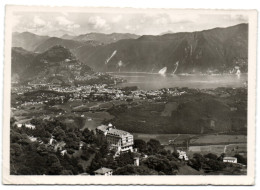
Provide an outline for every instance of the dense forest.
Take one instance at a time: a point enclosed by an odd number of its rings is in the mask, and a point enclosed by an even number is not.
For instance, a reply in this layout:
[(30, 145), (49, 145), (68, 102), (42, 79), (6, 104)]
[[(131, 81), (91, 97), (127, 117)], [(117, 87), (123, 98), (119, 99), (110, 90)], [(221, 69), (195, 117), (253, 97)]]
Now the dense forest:
[[(206, 172), (216, 172), (229, 169), (231, 174), (239, 174), (239, 167), (228, 163), (223, 163), (224, 153), (219, 157), (211, 153), (205, 155), (195, 154), (188, 162), (177, 159), (179, 155), (175, 152), (166, 151), (157, 139), (151, 139), (147, 142), (140, 139), (135, 139), (134, 144), (134, 148), (138, 148), (138, 152), (129, 152), (121, 154), (115, 158), (114, 151), (109, 149), (108, 145), (105, 139), (99, 137), (92, 131), (86, 128), (82, 132), (77, 128), (72, 128), (57, 120), (43, 121), (34, 119), (30, 122), (36, 126), (33, 130), (24, 126), (18, 127), (14, 124), (15, 120), (11, 118), (10, 161), (10, 175), (71, 175), (88, 174), (93, 175), (94, 171), (102, 167), (112, 168), (114, 172), (113, 175), (182, 175), (182, 168), (189, 167), (194, 175)], [(239, 155), (235, 155), (238, 159), (240, 163), (246, 164), (246, 159)], [(134, 159), (136, 156), (140, 157), (140, 166), (134, 166)], [(67, 153), (63, 153), (65, 149)]]

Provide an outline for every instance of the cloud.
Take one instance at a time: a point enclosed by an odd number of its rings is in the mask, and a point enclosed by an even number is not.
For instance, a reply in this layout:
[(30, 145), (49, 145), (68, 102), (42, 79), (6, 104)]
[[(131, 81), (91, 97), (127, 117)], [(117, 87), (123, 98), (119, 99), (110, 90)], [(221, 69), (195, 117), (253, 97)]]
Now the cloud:
[(40, 26), (44, 26), (46, 23), (44, 20), (37, 16), (34, 16), (34, 17), (33, 21), (35, 25)]
[(15, 27), (20, 24), (21, 20), (21, 16), (19, 15), (13, 15), (12, 20), (12, 27)]
[(56, 21), (57, 21), (59, 25), (64, 26), (70, 25), (73, 23), (66, 18), (62, 16), (58, 16), (57, 18), (56, 16)]
[(80, 28), (80, 25), (78, 24), (70, 24), (72, 25), (68, 25), (67, 28), (69, 29), (73, 29)]
[(68, 30), (70, 31), (75, 29), (80, 28), (80, 25), (73, 22), (67, 19), (67, 18), (63, 16), (59, 16), (55, 18), (56, 23), (57, 21), (58, 26), (53, 26), (54, 28), (59, 29)]
[(198, 14), (194, 14), (194, 13), (192, 14), (169, 14), (169, 17), (172, 23), (189, 23), (196, 22), (202, 17)]
[(139, 28), (140, 30), (140, 25), (127, 25), (126, 24), (125, 29), (132, 32), (136, 32)]
[(248, 22), (248, 17), (245, 15), (230, 15), (231, 19), (237, 21), (244, 22)]
[(167, 18), (163, 17), (159, 18), (158, 17), (155, 21), (155, 23), (161, 25), (165, 25), (169, 23), (169, 20)]
[(64, 15), (64, 16), (68, 16), (70, 14), (67, 12), (63, 11), (60, 13)]
[(36, 12), (28, 13), (14, 12), (12, 20), (13, 31), (21, 32), (26, 31), (30, 31), (34, 33), (48, 35), (52, 35), (52, 31), (56, 31), (61, 30), (77, 34), (93, 32), (108, 33), (116, 32), (121, 33), (126, 33), (128, 32), (142, 35), (147, 34), (155, 35), (165, 33), (165, 31), (180, 32), (187, 32), (198, 31), (218, 27), (225, 27), (238, 24), (242, 22), (248, 22), (248, 17), (243, 14), (232, 13), (222, 14), (216, 14), (197, 12), (192, 13), (169, 11), (155, 12), (127, 13), (127, 12), (119, 14), (115, 13), (77, 13), (62, 11), (58, 12)]
[(119, 15), (115, 16), (112, 20), (112, 22), (116, 23), (122, 20), (123, 16), (122, 18), (122, 15)]
[(102, 18), (99, 16), (92, 16), (88, 19), (90, 25), (91, 24), (93, 27), (95, 29), (105, 30), (106, 31), (110, 29), (110, 27), (106, 20)]

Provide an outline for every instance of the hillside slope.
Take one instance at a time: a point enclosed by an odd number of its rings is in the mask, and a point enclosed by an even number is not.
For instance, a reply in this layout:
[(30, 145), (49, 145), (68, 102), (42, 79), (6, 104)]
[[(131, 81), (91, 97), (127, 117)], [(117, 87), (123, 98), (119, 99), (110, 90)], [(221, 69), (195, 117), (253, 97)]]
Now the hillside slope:
[(56, 37), (52, 37), (48, 39), (39, 45), (33, 50), (36, 52), (43, 52), (54, 46), (55, 46), (59, 45), (64, 47), (70, 50), (72, 50), (79, 47), (84, 45), (84, 43), (72, 40), (58, 38)]
[(30, 68), (31, 65), (33, 61), (37, 54), (32, 52), (30, 52), (22, 48), (18, 47), (14, 47), (13, 49), (12, 47), (12, 52), (11, 63), (12, 61), (11, 68), (11, 72), (12, 82), (18, 82), (22, 76), (25, 71)]
[(12, 36), (12, 47), (20, 47), (29, 51), (34, 51), (35, 48), (49, 38), (48, 36), (41, 36), (28, 32), (25, 32), (21, 33), (13, 33)]
[(232, 70), (235, 66), (239, 66), (242, 72), (247, 72), (248, 46), (248, 24), (242, 24), (226, 28), (216, 28), (199, 32), (183, 33), (167, 34), (160, 36), (142, 36), (137, 39), (127, 39), (118, 41), (107, 45), (90, 48), (83, 46), (79, 48), (75, 51), (75, 55), (82, 61), (99, 71), (120, 71), (157, 72), (164, 67), (167, 67), (167, 72), (172, 73), (176, 68), (176, 73), (197, 73), (204, 72), (213, 73), (228, 72)]
[(42, 53), (38, 53), (38, 54), (26, 51), (20, 48), (12, 48), (12, 75), (19, 79), (20, 82), (27, 82), (39, 84), (51, 83), (62, 84), (72, 84), (75, 82), (76, 78), (81, 76), (85, 77), (93, 74), (92, 69), (78, 60), (76, 58), (69, 50), (62, 46), (55, 46)]
[[(120, 106), (114, 107), (109, 110), (110, 114), (115, 116), (115, 118), (108, 122), (112, 123), (119, 129), (125, 130), (134, 133), (159, 134), (197, 134), (220, 133), (234, 133), (245, 134), (247, 130), (247, 89), (238, 89), (220, 88), (214, 90), (216, 94), (214, 95), (198, 92), (189, 92), (180, 96), (175, 96), (168, 99), (168, 102), (144, 102), (140, 105), (124, 106)], [(165, 110), (168, 110), (169, 114), (165, 115)], [(171, 110), (167, 105), (172, 104)], [(217, 94), (219, 91), (222, 95)]]

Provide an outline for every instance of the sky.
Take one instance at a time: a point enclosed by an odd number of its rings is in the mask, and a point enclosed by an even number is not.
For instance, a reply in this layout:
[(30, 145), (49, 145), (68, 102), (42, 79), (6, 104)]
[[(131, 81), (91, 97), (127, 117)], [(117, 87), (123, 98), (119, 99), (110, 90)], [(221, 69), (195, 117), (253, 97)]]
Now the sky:
[(122, 12), (117, 13), (111, 12), (65, 12), (62, 11), (58, 12), (15, 12), (13, 15), (13, 23), (12, 21), (13, 32), (24, 32), (26, 31), (38, 34), (38, 35), (61, 36), (64, 34), (75, 35), (84, 34), (94, 32), (110, 34), (108, 33), (131, 33), (141, 35), (160, 35), (165, 33), (188, 32), (199, 31), (219, 27), (227, 27), (242, 23), (247, 23), (248, 19), (246, 15), (232, 14), (208, 14), (196, 13), (188, 14), (184, 12), (165, 11), (149, 12)]

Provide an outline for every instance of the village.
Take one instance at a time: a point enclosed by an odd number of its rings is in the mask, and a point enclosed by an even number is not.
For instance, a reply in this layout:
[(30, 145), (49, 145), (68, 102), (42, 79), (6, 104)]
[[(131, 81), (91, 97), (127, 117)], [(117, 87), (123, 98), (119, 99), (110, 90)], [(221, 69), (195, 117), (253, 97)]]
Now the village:
[(127, 101), (136, 100), (148, 100), (146, 99), (154, 100), (163, 101), (166, 95), (175, 96), (179, 96), (185, 93), (185, 91), (181, 89), (175, 88), (170, 89), (152, 90), (148, 91), (144, 90), (140, 90), (133, 86), (133, 90), (130, 88), (118, 88), (110, 87), (105, 84), (96, 85), (86, 85), (77, 87), (75, 86), (65, 86), (46, 84), (42, 84), (38, 85), (32, 84), (33, 85), (29, 85), (17, 86), (12, 87), (12, 93), (22, 96), (26, 96), (27, 94), (32, 93), (39, 92), (38, 96), (33, 96), (29, 101), (25, 100), (15, 102), (12, 106), (14, 108), (21, 106), (41, 104), (47, 103), (54, 100), (57, 103), (64, 103), (64, 100), (67, 99), (67, 101), (101, 101), (106, 102), (104, 101), (119, 100)]

